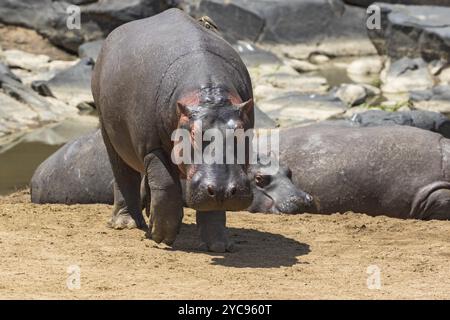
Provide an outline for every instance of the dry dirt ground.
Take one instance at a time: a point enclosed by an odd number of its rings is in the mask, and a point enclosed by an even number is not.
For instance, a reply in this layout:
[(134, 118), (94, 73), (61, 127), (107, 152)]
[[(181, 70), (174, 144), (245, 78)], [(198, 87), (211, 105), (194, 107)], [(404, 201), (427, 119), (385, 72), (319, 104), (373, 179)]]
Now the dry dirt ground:
[[(0, 199), (0, 298), (37, 298), (136, 299), (201, 299), (212, 298), (235, 299), (273, 299), (360, 298), (368, 299), (415, 298), (450, 298), (450, 222), (436, 221), (405, 221), (381, 217), (374, 218), (359, 214), (350, 213), (329, 216), (309, 215), (266, 215), (241, 212), (228, 214), (229, 234), (239, 247), (238, 252), (221, 254), (196, 251), (196, 233), (193, 210), (185, 210), (185, 220), (180, 234), (172, 249), (145, 239), (143, 230), (110, 230), (105, 224), (110, 214), (110, 205), (36, 205), (30, 203), (28, 191), (22, 191)], [(80, 266), (81, 289), (71, 291), (67, 287), (67, 268), (72, 265)], [(381, 273), (381, 289), (367, 289), (367, 267), (375, 264)]]

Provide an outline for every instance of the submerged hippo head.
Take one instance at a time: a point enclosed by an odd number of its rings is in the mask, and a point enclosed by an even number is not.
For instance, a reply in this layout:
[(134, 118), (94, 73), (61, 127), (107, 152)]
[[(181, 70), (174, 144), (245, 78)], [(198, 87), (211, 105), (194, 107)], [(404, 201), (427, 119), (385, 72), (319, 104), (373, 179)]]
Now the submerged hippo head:
[(306, 212), (313, 204), (313, 197), (295, 186), (292, 181), (292, 172), (288, 167), (278, 164), (278, 168), (277, 172), (268, 174), (264, 165), (258, 162), (258, 164), (252, 165), (249, 170), (248, 174), (251, 184), (254, 196), (252, 204), (247, 210), (251, 212), (270, 213), (284, 213), (293, 214)]
[[(178, 102), (178, 137), (171, 136), (174, 143), (172, 155), (178, 155), (177, 163), (180, 170), (186, 177), (185, 201), (188, 206), (200, 211), (229, 210), (233, 211), (246, 209), (251, 203), (253, 195), (251, 191), (249, 179), (246, 173), (249, 159), (248, 139), (243, 141), (241, 147), (237, 146), (241, 141), (237, 142), (233, 136), (231, 144), (226, 140), (237, 131), (243, 132), (253, 127), (253, 103), (251, 99), (245, 102), (224, 94), (222, 90), (210, 90), (199, 93), (195, 99), (185, 99)], [(234, 147), (230, 154), (230, 146)]]

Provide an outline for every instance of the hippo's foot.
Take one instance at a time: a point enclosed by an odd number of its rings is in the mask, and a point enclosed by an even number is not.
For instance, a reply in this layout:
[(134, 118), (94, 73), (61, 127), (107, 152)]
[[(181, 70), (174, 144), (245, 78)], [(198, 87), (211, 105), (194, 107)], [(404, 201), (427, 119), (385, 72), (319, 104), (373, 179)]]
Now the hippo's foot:
[(203, 212), (197, 211), (196, 215), (198, 234), (199, 232), (200, 241), (199, 250), (205, 251), (218, 252), (222, 253), (225, 252), (233, 252), (235, 249), (234, 243), (228, 239), (226, 229), (226, 215), (224, 211), (211, 211)]
[(181, 220), (183, 217), (182, 209), (176, 216), (171, 218), (167, 218), (163, 216), (155, 214), (153, 209), (150, 214), (150, 226), (147, 233), (147, 238), (151, 239), (157, 243), (164, 243), (168, 245), (172, 245), (176, 238), (180, 229), (181, 224)]
[(172, 245), (176, 238), (179, 232), (183, 215), (183, 208), (181, 202), (179, 203), (170, 200), (170, 194), (174, 194), (174, 192), (167, 192), (164, 190), (152, 190), (152, 198), (157, 200), (151, 201), (150, 210), (150, 220), (149, 231), (147, 236), (158, 243), (162, 242), (168, 245)]
[(107, 223), (108, 227), (119, 230), (122, 229), (134, 229), (132, 228), (146, 229), (146, 224), (143, 218), (141, 219), (134, 219), (128, 212), (121, 210), (119, 210), (119, 212), (113, 214), (110, 221)]

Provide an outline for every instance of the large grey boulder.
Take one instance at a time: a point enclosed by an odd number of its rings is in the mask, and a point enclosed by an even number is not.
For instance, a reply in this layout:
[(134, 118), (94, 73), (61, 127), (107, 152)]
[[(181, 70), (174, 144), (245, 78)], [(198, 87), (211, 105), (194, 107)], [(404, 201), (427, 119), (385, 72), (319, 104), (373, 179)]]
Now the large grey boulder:
[(350, 124), (353, 126), (362, 127), (381, 126), (398, 125), (411, 126), (439, 133), (445, 137), (450, 139), (450, 119), (441, 113), (428, 111), (419, 110), (405, 111), (391, 112), (380, 110), (370, 110), (365, 112), (356, 114), (350, 119)]
[(225, 0), (202, 0), (194, 1), (184, 0), (185, 7), (193, 16), (198, 17), (208, 15), (216, 22), (224, 36), (228, 41), (244, 40), (280, 43), (298, 43), (320, 41), (332, 37), (365, 37), (365, 10), (357, 7), (345, 6), (341, 0)]
[(94, 61), (90, 58), (83, 58), (75, 65), (58, 73), (48, 81), (36, 81), (32, 83), (32, 88), (42, 95), (54, 97), (72, 106), (80, 108), (84, 108), (86, 104), (93, 105), (93, 99), (91, 91), (91, 76), (94, 64)]
[[(80, 45), (85, 42), (99, 39), (104, 37), (115, 28), (122, 24), (133, 20), (147, 17), (158, 13), (167, 8), (167, 3), (163, 0), (131, 0), (127, 1), (117, 0), (101, 0), (97, 1), (79, 0), (64, 1), (42, 0), (37, 1), (33, 0), (1, 0), (0, 7), (0, 23), (22, 26), (33, 29), (50, 40), (54, 44), (71, 52), (76, 53)], [(69, 29), (66, 24), (71, 12), (68, 7), (74, 4), (79, 5), (81, 16), (81, 29)]]
[(368, 33), (379, 54), (383, 55), (387, 55), (394, 59), (398, 59), (404, 57), (416, 58), (421, 57), (427, 62), (440, 59), (450, 62), (450, 8), (434, 6), (416, 6), (394, 5), (383, 3), (375, 3), (381, 10), (381, 29), (369, 29)]
[(435, 83), (435, 81), (427, 65), (424, 60), (420, 58), (412, 59), (405, 57), (394, 62), (388, 62), (384, 71), (381, 77), (383, 83), (382, 90), (385, 93), (405, 93), (411, 91), (431, 89)]
[(81, 45), (78, 49), (78, 56), (81, 58), (89, 58), (93, 60), (95, 62), (97, 58), (103, 43), (103, 39), (99, 39), (99, 40), (87, 42)]
[(3, 144), (11, 142), (7, 137), (13, 134), (23, 134), (30, 131), (48, 124), (55, 123), (64, 119), (78, 114), (78, 110), (52, 98), (42, 97), (19, 81), (11, 72), (8, 67), (0, 63), (0, 148)]

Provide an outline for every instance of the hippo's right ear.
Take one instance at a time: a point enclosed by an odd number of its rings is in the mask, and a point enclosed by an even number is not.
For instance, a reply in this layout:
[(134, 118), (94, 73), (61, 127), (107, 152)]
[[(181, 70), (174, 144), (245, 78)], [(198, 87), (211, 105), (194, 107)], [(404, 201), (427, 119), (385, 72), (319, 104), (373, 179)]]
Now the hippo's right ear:
[(252, 98), (250, 98), (250, 99), (244, 102), (237, 105), (236, 106), (240, 111), (241, 116), (245, 114), (248, 118), (252, 118), (250, 116), (253, 112), (254, 103)]
[(177, 102), (177, 111), (180, 118), (183, 117), (189, 119), (191, 115), (191, 111), (188, 106), (180, 102)]

